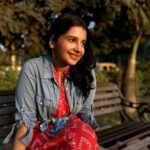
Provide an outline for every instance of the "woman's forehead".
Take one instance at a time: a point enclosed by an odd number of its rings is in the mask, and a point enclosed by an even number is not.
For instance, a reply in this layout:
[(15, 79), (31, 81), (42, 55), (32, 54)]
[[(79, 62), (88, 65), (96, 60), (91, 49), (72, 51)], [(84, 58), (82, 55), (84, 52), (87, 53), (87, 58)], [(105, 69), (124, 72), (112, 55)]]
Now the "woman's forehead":
[(67, 36), (71, 36), (80, 37), (78, 36), (82, 37), (86, 37), (85, 38), (87, 37), (87, 33), (86, 29), (82, 28), (84, 27), (76, 26), (71, 27), (64, 35)]

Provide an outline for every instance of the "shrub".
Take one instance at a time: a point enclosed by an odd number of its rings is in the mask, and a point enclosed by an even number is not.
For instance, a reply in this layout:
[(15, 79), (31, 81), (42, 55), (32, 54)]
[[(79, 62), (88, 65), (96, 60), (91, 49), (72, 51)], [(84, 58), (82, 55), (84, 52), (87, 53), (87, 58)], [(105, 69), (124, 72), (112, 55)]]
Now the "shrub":
[(107, 71), (99, 71), (101, 70), (96, 71), (97, 84), (99, 84), (105, 82), (113, 82), (120, 86), (121, 86), (122, 80), (122, 70), (121, 69), (117, 71), (113, 70)]
[(14, 71), (1, 71), (0, 74), (0, 91), (13, 90), (14, 90), (16, 86), (16, 82), (18, 78), (18, 72)]
[(138, 84), (138, 90), (141, 96), (150, 96), (150, 61), (147, 61), (149, 62), (139, 64), (137, 68), (137, 76), (136, 81)]

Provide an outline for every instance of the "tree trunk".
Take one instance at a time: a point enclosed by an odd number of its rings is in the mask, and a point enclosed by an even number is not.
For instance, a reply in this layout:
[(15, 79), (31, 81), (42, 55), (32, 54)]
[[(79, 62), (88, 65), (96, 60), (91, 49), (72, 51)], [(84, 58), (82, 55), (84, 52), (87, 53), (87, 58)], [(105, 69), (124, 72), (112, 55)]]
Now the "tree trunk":
[(13, 45), (11, 45), (11, 54), (12, 52), (11, 56), (10, 60), (11, 58), (11, 68), (12, 70), (16, 70), (16, 65), (17, 67), (16, 62), (16, 53), (15, 46)]
[[(135, 78), (136, 64), (136, 60), (137, 52), (139, 45), (142, 35), (142, 32), (140, 32), (134, 43), (131, 54), (127, 67), (125, 71), (123, 79), (123, 83), (122, 90), (124, 97), (130, 101), (135, 102), (137, 102), (135, 86)], [(128, 110), (129, 112), (133, 112), (135, 110), (129, 109)]]

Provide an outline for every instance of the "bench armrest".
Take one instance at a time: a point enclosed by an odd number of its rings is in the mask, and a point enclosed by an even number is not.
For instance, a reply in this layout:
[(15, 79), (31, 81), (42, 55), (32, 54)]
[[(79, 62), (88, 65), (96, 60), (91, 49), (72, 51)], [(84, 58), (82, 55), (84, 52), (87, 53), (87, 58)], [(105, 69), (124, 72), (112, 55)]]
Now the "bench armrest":
[(122, 104), (123, 106), (132, 108), (137, 110), (138, 115), (140, 120), (143, 121), (150, 121), (150, 105), (147, 103), (142, 102), (140, 103), (135, 103), (128, 100), (124, 98), (122, 98)]

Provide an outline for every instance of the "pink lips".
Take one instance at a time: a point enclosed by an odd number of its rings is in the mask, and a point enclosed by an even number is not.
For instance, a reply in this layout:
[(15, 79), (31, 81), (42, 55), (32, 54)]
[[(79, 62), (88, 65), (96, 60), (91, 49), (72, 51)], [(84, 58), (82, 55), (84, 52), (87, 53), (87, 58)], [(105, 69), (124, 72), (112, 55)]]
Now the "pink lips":
[(73, 54), (69, 53), (70, 58), (74, 60), (75, 61), (77, 61), (78, 60), (80, 56), (78, 55)]

